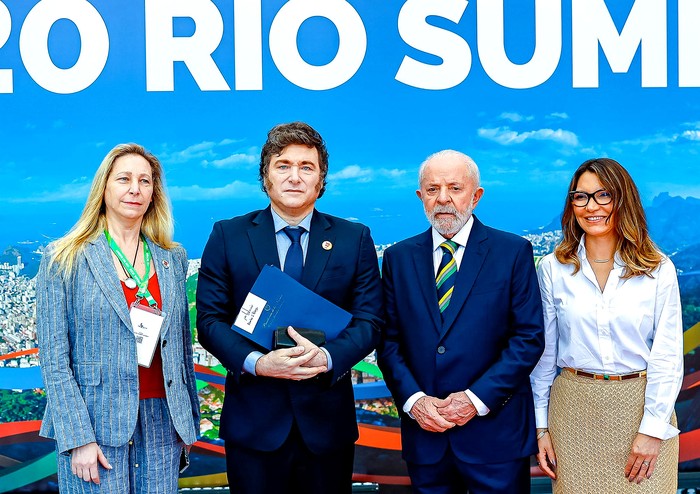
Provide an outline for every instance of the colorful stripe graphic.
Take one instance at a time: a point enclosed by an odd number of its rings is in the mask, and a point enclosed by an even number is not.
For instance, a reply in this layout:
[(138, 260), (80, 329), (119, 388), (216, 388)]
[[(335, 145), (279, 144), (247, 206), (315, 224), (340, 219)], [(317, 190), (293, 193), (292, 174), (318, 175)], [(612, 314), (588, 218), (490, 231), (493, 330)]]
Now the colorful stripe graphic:
[[(367, 471), (357, 471), (352, 475), (355, 482), (374, 482), (386, 485), (406, 486), (411, 485), (400, 456), (401, 446), (400, 428), (359, 422), (356, 454), (365, 458), (355, 463)], [(47, 454), (0, 469), (0, 494), (21, 488), (52, 477), (56, 472), (55, 452)], [(0, 367), (0, 390), (23, 390), (43, 388), (39, 367)], [(22, 444), (48, 440), (38, 437), (41, 420), (0, 423), (0, 445)], [(210, 368), (195, 363), (198, 390), (209, 387), (223, 391), (227, 371), (220, 366)], [(680, 434), (680, 463), (700, 460), (700, 428)], [(201, 474), (201, 467), (198, 475), (180, 478), (180, 487), (213, 487), (228, 485), (225, 472), (209, 472)], [(354, 385), (356, 400), (391, 399), (390, 395), (383, 380)], [(696, 389), (700, 384), (700, 370), (688, 374), (684, 377), (679, 404), (679, 414), (696, 399)], [(202, 439), (193, 446), (193, 460), (199, 456), (223, 459), (225, 454), (221, 441)], [(686, 355), (693, 354), (700, 345), (700, 322), (685, 332), (684, 351)], [(383, 376), (375, 364), (360, 362), (354, 369), (379, 379)], [(37, 354), (37, 348), (0, 355), (0, 362)], [(5, 464), (17, 461), (5, 454)], [(206, 460), (198, 463), (206, 465)], [(532, 473), (539, 475), (539, 470)]]

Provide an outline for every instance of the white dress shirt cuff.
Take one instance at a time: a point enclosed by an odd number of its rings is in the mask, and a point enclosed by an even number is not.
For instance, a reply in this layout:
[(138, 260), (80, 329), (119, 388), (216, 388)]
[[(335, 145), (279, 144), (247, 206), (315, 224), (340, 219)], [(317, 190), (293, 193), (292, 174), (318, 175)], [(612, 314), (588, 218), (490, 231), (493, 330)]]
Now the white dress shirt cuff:
[(484, 416), (488, 414), (490, 410), (474, 393), (468, 389), (464, 391), (468, 397), (477, 410), (477, 415)]
[(674, 427), (670, 424), (661, 419), (652, 416), (645, 413), (643, 417), (638, 431), (643, 434), (664, 440), (674, 437), (680, 433), (680, 430)]
[(256, 375), (255, 368), (257, 361), (264, 355), (258, 351), (253, 351), (248, 355), (244, 361), (243, 366), (243, 372), (246, 372), (255, 376)]
[(332, 359), (330, 354), (328, 350), (323, 347), (319, 347), (322, 352), (326, 355), (327, 361), (327, 372), (331, 371), (333, 367)]
[(535, 414), (536, 428), (548, 428), (548, 407), (542, 408), (535, 408)]
[(415, 393), (411, 396), (409, 398), (404, 405), (403, 410), (410, 418), (415, 419), (415, 418), (410, 412), (415, 403), (422, 397), (427, 396), (425, 392), (420, 391)]

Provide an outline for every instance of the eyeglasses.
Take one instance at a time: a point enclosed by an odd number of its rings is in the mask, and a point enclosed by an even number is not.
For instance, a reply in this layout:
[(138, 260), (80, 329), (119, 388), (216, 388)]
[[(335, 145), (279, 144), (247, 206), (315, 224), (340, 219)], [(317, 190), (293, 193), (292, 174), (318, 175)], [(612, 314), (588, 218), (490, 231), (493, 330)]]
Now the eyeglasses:
[(591, 198), (599, 205), (606, 205), (612, 202), (612, 194), (608, 191), (604, 189), (600, 189), (592, 193), (589, 193), (581, 191), (573, 191), (569, 192), (569, 197), (571, 202), (574, 206), (581, 207), (587, 206)]

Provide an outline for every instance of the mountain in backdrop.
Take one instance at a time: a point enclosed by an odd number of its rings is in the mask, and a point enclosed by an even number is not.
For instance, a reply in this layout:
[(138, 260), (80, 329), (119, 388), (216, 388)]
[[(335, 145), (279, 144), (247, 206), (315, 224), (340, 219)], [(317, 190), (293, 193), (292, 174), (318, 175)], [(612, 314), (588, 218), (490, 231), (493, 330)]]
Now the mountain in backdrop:
[(556, 215), (547, 225), (541, 226), (536, 228), (523, 231), (523, 235), (530, 234), (536, 234), (549, 232), (553, 232), (561, 229), (561, 215)]
[(646, 209), (647, 218), (652, 238), (662, 250), (670, 255), (696, 244), (700, 244), (700, 199), (692, 197), (684, 198), (663, 193), (653, 199), (651, 206)]

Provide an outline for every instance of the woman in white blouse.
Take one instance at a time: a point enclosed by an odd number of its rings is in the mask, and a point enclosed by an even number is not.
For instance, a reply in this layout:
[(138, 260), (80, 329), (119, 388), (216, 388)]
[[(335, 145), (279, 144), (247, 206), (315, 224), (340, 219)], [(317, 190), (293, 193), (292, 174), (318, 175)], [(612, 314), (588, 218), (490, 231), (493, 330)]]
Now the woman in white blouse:
[(563, 239), (554, 252), (541, 259), (538, 272), (545, 319), (546, 349), (530, 378), (534, 394), (539, 452), (537, 459), (541, 469), (553, 480), (554, 493), (675, 493), (677, 488), (678, 440), (674, 407), (683, 377), (683, 336), (680, 299), (675, 267), (657, 248), (649, 238), (645, 216), (637, 188), (627, 171), (613, 159), (602, 158), (587, 161), (578, 168), (572, 178), (562, 217)]

